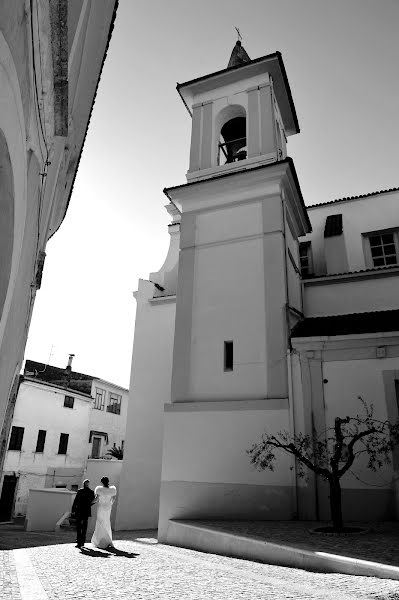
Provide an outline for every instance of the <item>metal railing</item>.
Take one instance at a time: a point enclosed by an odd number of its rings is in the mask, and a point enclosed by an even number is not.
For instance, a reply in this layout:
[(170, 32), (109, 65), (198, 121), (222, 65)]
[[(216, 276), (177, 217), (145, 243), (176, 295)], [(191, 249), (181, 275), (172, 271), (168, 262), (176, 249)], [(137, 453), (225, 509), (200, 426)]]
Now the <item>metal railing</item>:
[(242, 160), (247, 158), (246, 137), (242, 137), (223, 143), (219, 143), (218, 148), (218, 164), (221, 165), (222, 153), (226, 160), (224, 164), (235, 162)]

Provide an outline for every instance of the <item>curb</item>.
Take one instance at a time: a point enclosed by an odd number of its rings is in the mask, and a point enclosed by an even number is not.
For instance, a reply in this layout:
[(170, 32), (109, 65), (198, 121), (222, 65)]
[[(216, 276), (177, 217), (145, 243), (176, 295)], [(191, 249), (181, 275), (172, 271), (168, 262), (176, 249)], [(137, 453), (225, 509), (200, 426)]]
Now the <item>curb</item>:
[(268, 542), (217, 530), (201, 525), (196, 525), (194, 521), (178, 520), (171, 519), (168, 523), (168, 527), (165, 539), (159, 541), (163, 543), (215, 554), (261, 562), (276, 565), (326, 573), (339, 573), (388, 579), (399, 580), (399, 567), (392, 566), (360, 559), (356, 559), (335, 554), (308, 550)]

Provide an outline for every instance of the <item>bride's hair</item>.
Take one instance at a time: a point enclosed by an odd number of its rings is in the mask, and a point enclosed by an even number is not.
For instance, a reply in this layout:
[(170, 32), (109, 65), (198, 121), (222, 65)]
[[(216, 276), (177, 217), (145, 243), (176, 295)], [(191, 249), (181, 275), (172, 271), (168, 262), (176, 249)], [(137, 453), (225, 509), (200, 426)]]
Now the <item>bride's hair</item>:
[(105, 486), (103, 487), (109, 487), (109, 478), (107, 477), (102, 477), (101, 479), (101, 483)]

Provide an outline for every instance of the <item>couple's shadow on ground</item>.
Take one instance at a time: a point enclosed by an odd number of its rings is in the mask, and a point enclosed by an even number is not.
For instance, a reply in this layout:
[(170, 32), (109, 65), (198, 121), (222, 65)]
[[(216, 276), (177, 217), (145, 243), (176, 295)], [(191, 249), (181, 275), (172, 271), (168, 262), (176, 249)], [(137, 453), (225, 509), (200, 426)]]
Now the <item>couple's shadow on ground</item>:
[(102, 551), (96, 550), (92, 548), (82, 547), (80, 552), (86, 556), (95, 557), (108, 558), (113, 555), (128, 558), (135, 558), (139, 556), (139, 554), (124, 551), (118, 549), (114, 547), (110, 547)]

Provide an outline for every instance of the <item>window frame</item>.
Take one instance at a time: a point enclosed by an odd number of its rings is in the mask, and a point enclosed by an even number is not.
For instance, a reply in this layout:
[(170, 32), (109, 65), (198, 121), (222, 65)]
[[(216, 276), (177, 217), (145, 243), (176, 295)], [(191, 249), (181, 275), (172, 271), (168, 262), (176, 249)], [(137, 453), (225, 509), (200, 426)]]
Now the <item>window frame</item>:
[[(69, 434), (65, 433), (60, 433), (59, 445), (57, 454), (60, 455), (67, 455), (68, 446), (69, 442)], [(60, 451), (64, 449), (64, 444), (65, 446), (65, 451)]]
[[(102, 437), (94, 435), (93, 434), (92, 441), (91, 458), (93, 459), (97, 459), (101, 457), (101, 453)], [(96, 456), (95, 457), (93, 453), (94, 447), (94, 440), (99, 440), (98, 449), (98, 455)]]
[[(75, 398), (74, 397), (69, 395), (65, 395), (64, 398), (64, 402), (63, 406), (66, 408), (74, 409), (74, 402)], [(72, 401), (71, 405), (69, 405), (70, 403), (70, 401)]]
[[(25, 427), (17, 426), (13, 425), (11, 429), (10, 437), (9, 439), (8, 450), (15, 451), (22, 451), (22, 447), (25, 430)], [(11, 446), (13, 442), (13, 446), (20, 446), (18, 447), (11, 447)]]
[[(312, 243), (310, 240), (308, 241), (299, 242), (298, 251), (299, 270), (302, 279), (308, 278), (314, 275), (313, 253), (312, 252)], [(307, 266), (308, 271), (306, 275), (304, 273), (304, 267), (302, 263), (301, 248), (306, 248), (306, 256), (308, 265)]]
[[(105, 408), (106, 390), (102, 388), (96, 387), (95, 390), (95, 396), (94, 401), (93, 408), (97, 410), (105, 410)], [(99, 403), (98, 400), (99, 392), (102, 392), (101, 396), (101, 400)]]
[[(120, 415), (121, 413), (122, 395), (114, 392), (109, 391), (108, 394), (108, 402), (107, 406), (106, 411), (110, 413)], [(111, 402), (111, 397), (115, 397), (120, 401), (116, 402)]]
[[(362, 233), (363, 249), (364, 250), (365, 264), (366, 268), (375, 269), (381, 269), (399, 266), (399, 228), (396, 227), (367, 232)], [(370, 243), (370, 238), (377, 236), (387, 235), (388, 234), (393, 234), (393, 242), (395, 246), (396, 263), (380, 265), (375, 265)], [(385, 261), (385, 254), (383, 253), (382, 257), (383, 257)]]

